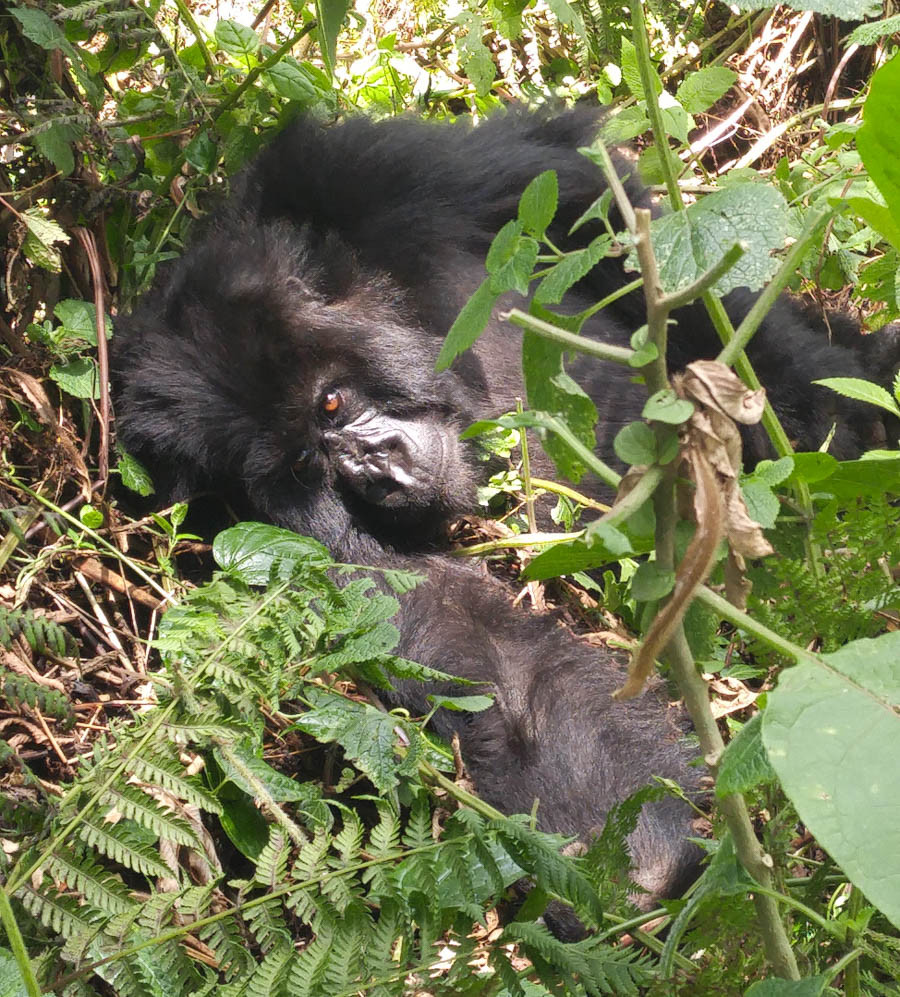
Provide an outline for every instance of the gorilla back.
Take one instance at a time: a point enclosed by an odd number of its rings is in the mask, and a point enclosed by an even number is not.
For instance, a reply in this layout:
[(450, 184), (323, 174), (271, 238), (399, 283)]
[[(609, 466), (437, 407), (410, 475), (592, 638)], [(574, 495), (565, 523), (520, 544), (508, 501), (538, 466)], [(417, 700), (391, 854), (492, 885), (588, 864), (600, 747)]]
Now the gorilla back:
[[(429, 581), (401, 601), (401, 654), (440, 669), (493, 684), (497, 700), (486, 714), (439, 717), (439, 730), (459, 733), (463, 756), (479, 791), (506, 811), (529, 811), (536, 797), (541, 827), (585, 835), (600, 826), (610, 807), (657, 774), (697, 786), (676, 729), (658, 703), (619, 704), (608, 699), (620, 676), (614, 656), (568, 638), (551, 619), (517, 613), (490, 579), (437, 553), (446, 520), (472, 507), (479, 464), (458, 435), (470, 422), (508, 410), (521, 393), (518, 336), (495, 319), (477, 345), (442, 374), (433, 371), (444, 334), (483, 276), (483, 260), (494, 233), (513, 215), (523, 188), (541, 169), (554, 168), (559, 176), (560, 206), (551, 238), (565, 248), (569, 228), (600, 193), (598, 173), (575, 149), (591, 139), (594, 117), (574, 113), (550, 120), (512, 114), (473, 129), (408, 120), (373, 123), (360, 119), (326, 130), (304, 121), (290, 127), (258, 158), (194, 247), (155, 286), (117, 333), (113, 366), (120, 439), (149, 466), (160, 490), (173, 499), (204, 489), (239, 492), (258, 516), (321, 540), (339, 560), (418, 567)], [(852, 352), (831, 347), (785, 302), (756, 338), (753, 360), (800, 445), (818, 446), (841, 403), (827, 391), (808, 387), (810, 376), (860, 374)], [(686, 842), (692, 812), (684, 803), (667, 799), (646, 807), (631, 841), (638, 880), (655, 894), (671, 894), (695, 869), (698, 851)], [(642, 399), (625, 370), (576, 361), (571, 371), (592, 395), (600, 413), (597, 445), (608, 459), (616, 430), (640, 414)], [(673, 364), (717, 352), (717, 341), (702, 309), (682, 311), (673, 344)], [(644, 320), (640, 296), (629, 296), (595, 318), (587, 334), (623, 344)], [(616, 260), (605, 260), (576, 291), (580, 308), (626, 281)], [(834, 445), (846, 453), (860, 445), (865, 426), (848, 403)], [(401, 682), (395, 700), (424, 713), (422, 686)], [(747, 308), (739, 295), (732, 309)]]

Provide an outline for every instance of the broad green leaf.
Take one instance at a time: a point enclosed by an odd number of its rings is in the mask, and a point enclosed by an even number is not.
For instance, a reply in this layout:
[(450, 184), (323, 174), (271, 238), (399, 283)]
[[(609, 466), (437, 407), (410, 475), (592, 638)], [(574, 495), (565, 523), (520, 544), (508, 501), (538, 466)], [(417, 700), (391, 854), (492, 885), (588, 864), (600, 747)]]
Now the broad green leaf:
[(694, 411), (694, 407), (692, 403), (684, 399), (679, 398), (672, 389), (664, 389), (650, 396), (644, 406), (642, 413), (643, 418), (672, 425), (680, 425), (690, 419)]
[[(54, 308), (54, 316), (60, 321), (60, 327), (54, 332), (54, 340), (58, 346), (75, 346), (85, 343), (93, 346), (97, 346), (97, 333), (96, 310), (94, 303), (77, 299), (63, 299)], [(109, 315), (104, 315), (106, 338), (110, 338), (112, 334), (112, 320)]]
[[(622, 75), (631, 93), (639, 99), (643, 99), (645, 95), (639, 69), (636, 51), (633, 43), (628, 37), (623, 37), (621, 43), (621, 65)], [(653, 86), (657, 95), (661, 94), (664, 87), (654, 67), (652, 74)]]
[(627, 107), (609, 119), (604, 125), (602, 131), (603, 141), (613, 145), (624, 143), (642, 134), (650, 128), (650, 122), (645, 109), (642, 104)]
[(828, 479), (838, 468), (839, 463), (832, 455), (820, 452), (794, 454), (792, 458), (793, 462), (793, 468), (788, 480), (810, 484)]
[(435, 364), (435, 370), (439, 372), (448, 368), (456, 357), (472, 346), (482, 333), (490, 320), (492, 311), (498, 295), (492, 290), (489, 277), (478, 288), (460, 312), (450, 329)]
[[(860, 21), (877, 15), (883, 12), (880, 0), (791, 0), (787, 5), (791, 9), (799, 11), (810, 11), (844, 20)], [(766, 5), (760, 0), (733, 0), (733, 4), (737, 9), (746, 10), (758, 10)]]
[(305, 563), (315, 567), (324, 567), (331, 563), (330, 555), (324, 546), (311, 538), (300, 536), (288, 530), (260, 523), (244, 522), (219, 533), (213, 542), (213, 555), (216, 562), (224, 571), (234, 574), (250, 585), (263, 585), (269, 582), (273, 564), (277, 561), (287, 568)]
[(616, 455), (625, 463), (629, 465), (648, 465), (655, 462), (657, 454), (656, 437), (653, 431), (645, 422), (632, 422), (625, 426), (617, 433), (613, 444)]
[(318, 92), (299, 62), (291, 56), (285, 56), (264, 74), (278, 93), (287, 99), (305, 103), (314, 100)]
[(59, 272), (61, 268), (61, 260), (59, 252), (55, 247), (56, 243), (69, 243), (70, 237), (56, 222), (46, 216), (40, 208), (30, 208), (20, 215), (28, 230), (22, 247), (26, 256), (36, 264), (52, 272)]
[(482, 17), (466, 10), (453, 19), (464, 29), (464, 33), (459, 37), (456, 42), (463, 71), (475, 87), (478, 96), (483, 97), (490, 92), (496, 72), (496, 68), (490, 50), (483, 44), (484, 24)]
[(858, 25), (851, 33), (847, 39), (847, 45), (856, 44), (864, 46), (873, 45), (883, 37), (900, 32), (900, 13), (880, 20)]
[(776, 775), (768, 759), (762, 740), (761, 728), (762, 722), (762, 713), (757, 713), (745, 724), (726, 748), (719, 762), (715, 788), (716, 795), (721, 798), (733, 793), (745, 793), (762, 784), (773, 783), (776, 779)]
[(900, 764), (900, 631), (855, 641), (834, 653), (806, 659), (781, 674), (777, 688), (770, 693), (763, 719), (763, 738), (770, 760), (782, 784), (804, 823), (860, 890), (899, 928), (900, 924)]
[(350, 5), (350, 0), (316, 0), (316, 15), (321, 53), (329, 74), (333, 70), (335, 56), (336, 40)]
[(13, 15), (20, 24), (22, 32), (28, 39), (46, 50), (61, 49), (68, 50), (72, 47), (67, 40), (63, 31), (48, 15), (41, 10), (29, 7), (11, 7), (9, 12)]
[(154, 488), (151, 476), (142, 463), (126, 451), (119, 451), (119, 459), (116, 467), (125, 486), (143, 497), (148, 496), (154, 492)]
[(635, 599), (642, 602), (648, 602), (660, 599), (669, 594), (673, 589), (675, 582), (675, 572), (661, 567), (655, 562), (649, 561), (640, 564), (632, 580), (632, 593)]
[(554, 170), (548, 170), (535, 177), (525, 188), (519, 202), (518, 217), (525, 230), (536, 239), (540, 239), (553, 219), (556, 212), (558, 199), (558, 184), (557, 175)]
[(245, 62), (255, 56), (259, 48), (260, 40), (254, 29), (229, 19), (222, 19), (216, 25), (214, 31), (215, 40), (221, 49), (233, 57)]
[(29, 991), (13, 954), (7, 948), (0, 948), (0, 997), (28, 997)]
[(534, 302), (542, 304), (556, 304), (560, 302), (567, 291), (590, 272), (599, 261), (606, 256), (613, 242), (608, 235), (597, 236), (586, 248), (567, 253), (541, 280), (534, 295)]
[(49, 127), (36, 133), (33, 137), (33, 142), (40, 153), (50, 160), (63, 176), (68, 176), (74, 170), (75, 162), (72, 145), (81, 135), (81, 130), (70, 123), (57, 121), (50, 123)]
[(780, 503), (772, 488), (763, 481), (751, 479), (741, 483), (741, 492), (750, 518), (759, 524), (765, 529), (773, 528), (781, 508)]
[[(563, 365), (563, 351), (558, 345), (527, 331), (523, 337), (522, 362), (527, 398), (531, 409), (549, 412), (560, 417), (575, 436), (592, 451), (596, 445), (594, 429), (597, 419), (596, 405), (573, 379), (566, 374)], [(544, 434), (541, 439), (542, 445), (561, 474), (577, 483), (585, 472), (585, 466), (555, 434)]]
[(737, 75), (733, 70), (719, 66), (709, 66), (688, 74), (676, 90), (676, 99), (689, 114), (696, 114), (707, 110), (729, 90), (737, 80)]
[[(229, 752), (215, 750), (216, 759), (228, 778), (250, 796), (256, 798), (258, 792), (253, 780), (257, 780), (277, 802), (306, 801), (310, 796), (310, 790), (305, 784), (285, 775), (272, 767), (259, 756), (254, 748), (245, 742), (238, 742), (230, 746)], [(240, 765), (233, 764), (229, 756), (232, 752), (238, 756)]]
[(201, 130), (186, 146), (184, 152), (185, 159), (199, 172), (208, 175), (212, 173), (218, 161), (218, 147), (207, 130)]
[(863, 108), (863, 126), (858, 130), (856, 138), (857, 148), (870, 176), (883, 196), (895, 223), (900, 226), (900, 170), (898, 170), (897, 149), (900, 144), (900, 119), (897, 114), (900, 103), (900, 57), (895, 56), (875, 73), (871, 80), (870, 91)]
[(343, 747), (346, 754), (372, 781), (378, 791), (384, 793), (392, 789), (397, 783), (398, 762), (395, 755), (395, 748), (399, 742), (395, 728), (398, 722), (396, 717), (382, 712), (369, 705), (322, 693), (313, 696), (313, 708), (299, 718), (297, 726), (322, 742), (337, 742)]
[(900, 407), (897, 402), (889, 392), (878, 384), (855, 378), (836, 377), (817, 380), (811, 383), (825, 386), (835, 391), (840, 395), (883, 408), (896, 416), (900, 416)]
[(793, 456), (786, 456), (774, 461), (770, 460), (760, 461), (746, 480), (754, 480), (772, 487), (782, 483), (789, 477), (794, 469), (795, 463)]
[(772, 251), (782, 249), (792, 230), (791, 217), (783, 196), (775, 188), (753, 183), (739, 183), (705, 196), (684, 211), (661, 217), (652, 221), (652, 238), (660, 269), (660, 278), (664, 291), (671, 292), (690, 284), (721, 259), (734, 244), (740, 242), (746, 244), (746, 250), (735, 266), (724, 275), (713, 288), (717, 294), (724, 294), (740, 285), (758, 290), (774, 275), (780, 262)]
[(775, 977), (771, 977), (765, 980), (754, 982), (745, 992), (744, 997), (821, 997), (825, 992), (831, 979), (831, 974), (820, 974), (796, 980), (791, 980)]
[(79, 357), (66, 364), (54, 365), (50, 368), (50, 376), (59, 386), (62, 390), (77, 398), (86, 399), (96, 399), (100, 397), (98, 370), (94, 361), (87, 357)]
[(458, 712), (481, 712), (491, 707), (494, 703), (493, 697), (482, 695), (458, 696), (452, 697), (448, 696), (428, 695), (427, 700), (436, 706)]
[(845, 199), (847, 205), (856, 214), (896, 249), (900, 250), (900, 215), (887, 206), (867, 197), (858, 196)]
[(632, 543), (628, 536), (619, 529), (607, 522), (600, 520), (590, 523), (585, 532), (585, 541), (592, 548), (599, 547), (618, 557), (628, 556), (635, 553)]

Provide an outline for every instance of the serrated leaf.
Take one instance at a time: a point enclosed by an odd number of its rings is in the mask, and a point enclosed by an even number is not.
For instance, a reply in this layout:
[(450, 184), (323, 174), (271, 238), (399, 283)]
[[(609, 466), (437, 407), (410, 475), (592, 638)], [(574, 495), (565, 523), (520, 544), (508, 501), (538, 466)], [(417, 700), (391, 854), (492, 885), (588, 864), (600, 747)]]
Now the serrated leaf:
[(707, 110), (729, 90), (737, 80), (737, 74), (731, 69), (720, 66), (708, 66), (687, 75), (677, 89), (676, 98), (683, 108), (690, 114), (697, 114)]
[[(54, 308), (54, 316), (60, 321), (60, 328), (55, 331), (54, 336), (58, 346), (79, 345), (83, 342), (93, 346), (97, 346), (97, 333), (96, 310), (94, 303), (77, 299), (63, 299)], [(104, 314), (106, 338), (110, 338), (112, 334), (112, 318)]]
[(518, 217), (526, 232), (537, 239), (541, 238), (555, 215), (558, 201), (558, 180), (555, 170), (547, 170), (533, 179), (524, 190), (519, 202)]
[(123, 484), (132, 491), (143, 497), (147, 497), (154, 492), (154, 486), (149, 473), (141, 462), (125, 451), (119, 451), (119, 459), (116, 466)]
[(233, 57), (246, 61), (255, 55), (259, 47), (259, 37), (253, 29), (231, 19), (222, 19), (216, 25), (214, 31), (215, 40), (221, 49)]
[(94, 361), (87, 357), (80, 357), (66, 364), (51, 366), (49, 373), (51, 378), (57, 383), (62, 390), (77, 398), (88, 399), (98, 399), (100, 395), (98, 370)]
[[(216, 759), (229, 779), (251, 797), (258, 797), (258, 789), (253, 780), (257, 780), (276, 802), (305, 802), (315, 793), (312, 788), (276, 770), (257, 754), (255, 749), (244, 743), (238, 742), (229, 746), (229, 751), (215, 750)], [(234, 764), (228, 755), (233, 754), (239, 757), (239, 765)]]
[(61, 259), (58, 251), (54, 248), (56, 243), (69, 243), (70, 237), (56, 222), (45, 216), (40, 208), (30, 208), (20, 216), (27, 228), (27, 234), (22, 246), (27, 257), (36, 264), (52, 272), (59, 272), (61, 265)]
[(188, 144), (183, 151), (186, 161), (199, 172), (208, 175), (213, 172), (218, 161), (218, 147), (207, 130), (201, 130)]
[(35, 146), (41, 154), (51, 161), (63, 176), (67, 176), (73, 172), (75, 165), (74, 155), (72, 145), (80, 135), (80, 130), (66, 122), (51, 122), (49, 127), (38, 132), (34, 135), (32, 140)]
[(897, 841), (900, 816), (900, 742), (900, 631), (855, 641), (831, 654), (809, 657), (781, 673), (777, 688), (769, 694), (763, 721), (763, 739), (773, 768), (804, 823), (860, 890), (899, 928), (900, 924), (900, 848)]
[(825, 992), (832, 977), (828, 974), (819, 974), (811, 976), (807, 976), (799, 980), (790, 980), (773, 977), (753, 983), (745, 992), (744, 997), (821, 997)]
[(20, 25), (22, 33), (27, 38), (45, 50), (62, 49), (71, 48), (62, 29), (44, 12), (35, 8), (23, 7), (12, 7), (8, 10), (16, 19)]
[[(799, 11), (811, 11), (843, 20), (858, 21), (864, 20), (882, 13), (882, 5), (879, 0), (791, 0), (789, 5), (791, 9)], [(735, 8), (743, 10), (759, 10), (763, 5), (760, 0), (732, 0)]]
[(741, 484), (741, 491), (749, 517), (765, 529), (773, 528), (781, 508), (779, 500), (768, 485), (760, 481), (750, 480)]
[(774, 782), (777, 775), (769, 762), (762, 740), (762, 713), (757, 713), (745, 724), (726, 748), (720, 759), (715, 788), (716, 795), (721, 798), (733, 793), (745, 793), (760, 785)]
[(429, 694), (426, 699), (435, 706), (458, 712), (481, 712), (491, 707), (494, 703), (493, 697), (482, 695), (458, 696), (448, 696)]
[(498, 296), (492, 289), (489, 277), (479, 287), (465, 305), (450, 328), (435, 364), (435, 370), (439, 372), (449, 368), (455, 358), (472, 346), (483, 332), (490, 320), (493, 308)]
[(298, 727), (322, 742), (337, 742), (343, 747), (346, 754), (372, 781), (379, 792), (387, 792), (397, 784), (398, 763), (395, 756), (397, 719), (368, 705), (321, 693), (313, 699), (313, 708), (297, 721)]
[[(634, 44), (628, 37), (623, 36), (621, 40), (621, 62), (620, 66), (623, 78), (631, 93), (639, 99), (643, 99), (645, 95), (640, 73), (636, 51)], [(662, 93), (663, 85), (654, 67), (652, 73), (653, 87), (657, 95)]]
[(883, 408), (894, 415), (900, 417), (900, 406), (889, 392), (878, 384), (856, 378), (837, 377), (816, 380), (812, 383), (830, 388), (843, 396)]
[(560, 302), (567, 291), (590, 272), (599, 261), (606, 256), (613, 242), (607, 234), (596, 238), (586, 248), (568, 253), (541, 279), (534, 296), (534, 302), (541, 304), (556, 304)]
[(684, 211), (655, 219), (651, 226), (653, 244), (659, 265), (661, 283), (666, 293), (681, 289), (696, 280), (721, 259), (734, 243), (745, 243), (745, 253), (714, 287), (715, 293), (724, 294), (737, 287), (761, 288), (774, 274), (780, 264), (772, 252), (783, 248), (792, 230), (791, 217), (782, 194), (772, 187), (751, 183), (738, 183), (707, 195)]
[(854, 44), (865, 46), (873, 45), (883, 37), (900, 32), (900, 13), (880, 20), (858, 25), (851, 33), (847, 39), (847, 45)]
[(643, 105), (633, 105), (624, 109), (610, 118), (604, 125), (602, 131), (603, 140), (609, 144), (614, 145), (627, 142), (642, 134), (650, 128), (650, 122)]
[(287, 569), (294, 565), (306, 564), (316, 567), (324, 567), (331, 563), (330, 554), (324, 546), (311, 538), (300, 536), (290, 531), (261, 523), (243, 522), (217, 535), (213, 544), (213, 555), (220, 568), (239, 577), (249, 585), (263, 585), (268, 583), (273, 566), (276, 561)]

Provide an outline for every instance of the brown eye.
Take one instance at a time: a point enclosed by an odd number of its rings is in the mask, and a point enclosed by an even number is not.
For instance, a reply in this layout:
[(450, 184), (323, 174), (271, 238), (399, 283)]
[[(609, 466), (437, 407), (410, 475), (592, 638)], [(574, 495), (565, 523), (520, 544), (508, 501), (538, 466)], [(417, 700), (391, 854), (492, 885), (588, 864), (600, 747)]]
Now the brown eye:
[(333, 415), (337, 413), (343, 405), (344, 401), (342, 394), (338, 390), (327, 391), (322, 398), (320, 405), (323, 412), (329, 415)]

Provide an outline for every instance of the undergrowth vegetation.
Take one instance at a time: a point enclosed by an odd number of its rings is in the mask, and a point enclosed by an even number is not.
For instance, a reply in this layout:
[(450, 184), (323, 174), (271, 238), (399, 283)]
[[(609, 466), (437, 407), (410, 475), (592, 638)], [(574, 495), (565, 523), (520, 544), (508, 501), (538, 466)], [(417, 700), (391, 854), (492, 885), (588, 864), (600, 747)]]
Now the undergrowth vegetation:
[[(714, 3), (466, 2), (351, 6), (344, 0), (20, 0), (0, 7), (0, 204), (2, 206), (4, 311), (0, 318), (0, 994), (900, 994), (900, 387), (834, 378), (830, 386), (883, 411), (888, 436), (861, 460), (838, 462), (828, 452), (795, 455), (772, 411), (759, 413), (778, 459), (758, 465), (739, 485), (751, 523), (740, 546), (703, 482), (703, 457), (687, 426), (700, 408), (696, 395), (670, 388), (663, 363), (667, 313), (684, 299), (703, 296), (725, 345), (719, 359), (756, 387), (755, 376), (741, 350), (783, 288), (853, 312), (870, 336), (900, 316), (900, 17), (862, 0), (813, 0), (810, 11), (744, 11)], [(534, 178), (515, 218), (496, 236), (482, 285), (451, 330), (439, 363), (449, 363), (479, 336), (494, 299), (520, 291), (529, 409), (477, 426), (489, 445), (510, 454), (510, 469), (484, 488), (486, 502), (513, 494), (512, 511), (472, 552), (526, 551), (518, 572), (535, 602), (552, 601), (579, 627), (636, 649), (628, 688), (637, 689), (656, 657), (664, 658), (695, 727), (699, 755), (716, 781), (703, 844), (711, 861), (687, 898), (646, 913), (635, 908), (625, 840), (647, 797), (676, 787), (649, 787), (613, 811), (603, 832), (583, 855), (535, 829), (533, 816), (504, 817), (469, 793), (453, 748), (430, 737), (425, 719), (379, 709), (377, 694), (393, 677), (429, 679), (441, 676), (395, 655), (397, 599), (420, 581), (414, 574), (335, 564), (317, 542), (260, 524), (238, 523), (209, 545), (193, 533), (184, 506), (159, 511), (152, 503), (152, 482), (113, 439), (105, 342), (158, 265), (177, 256), (194, 222), (268, 138), (300, 112), (477, 118), (519, 100), (530, 105), (591, 99), (609, 107), (602, 134), (607, 143), (634, 142), (641, 177), (669, 204), (660, 218), (634, 217), (622, 192), (603, 195), (591, 213), (607, 230), (584, 249), (566, 254), (543, 239), (556, 207), (556, 176)], [(577, 481), (586, 472), (616, 485), (620, 476), (594, 456), (591, 400), (563, 374), (586, 314), (559, 316), (565, 292), (604, 255), (629, 253), (648, 281), (649, 323), (610, 361), (642, 371), (649, 394), (644, 420), (623, 430), (617, 455), (640, 471), (612, 509), (585, 526)], [(532, 480), (516, 448), (521, 432), (536, 430), (568, 485)], [(539, 920), (548, 902), (569, 904), (590, 932), (584, 941), (563, 944)], [(717, 297), (738, 285), (765, 288), (759, 304), (737, 330)], [(559, 499), (555, 515), (566, 536), (536, 535), (527, 511), (535, 489)], [(677, 524), (676, 477), (695, 473), (693, 516)], [(482, 710), (491, 705), (477, 686), (433, 709)], [(703, 560), (703, 576), (681, 585), (680, 557)], [(588, 151), (613, 185), (612, 164), (600, 145)], [(614, 195), (630, 231), (609, 227)]]

